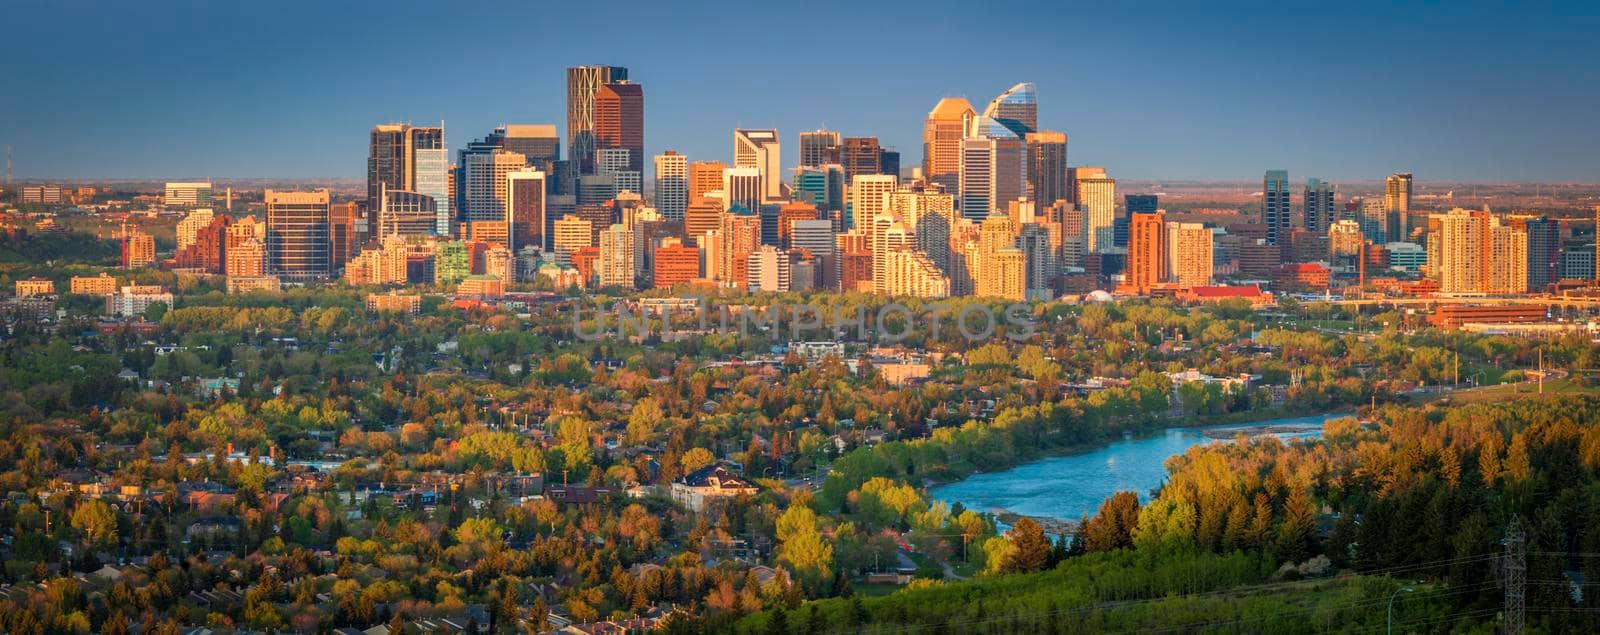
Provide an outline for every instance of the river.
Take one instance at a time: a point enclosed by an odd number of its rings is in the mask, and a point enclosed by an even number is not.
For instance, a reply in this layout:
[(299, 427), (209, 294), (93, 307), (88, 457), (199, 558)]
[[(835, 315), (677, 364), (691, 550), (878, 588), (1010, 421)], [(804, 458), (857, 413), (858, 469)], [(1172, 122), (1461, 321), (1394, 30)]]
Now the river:
[(932, 498), (951, 504), (959, 502), (968, 509), (998, 513), (1005, 511), (1028, 516), (1074, 521), (1085, 515), (1092, 516), (1104, 500), (1119, 491), (1135, 491), (1143, 500), (1166, 479), (1165, 461), (1168, 457), (1182, 453), (1194, 446), (1229, 438), (1234, 430), (1257, 434), (1274, 434), (1286, 440), (1319, 437), (1323, 421), (1348, 416), (1344, 414), (1328, 414), (1207, 427), (1171, 428), (1151, 436), (1123, 439), (1093, 450), (1037, 460), (1001, 471), (973, 475), (959, 481), (937, 486), (930, 490)]

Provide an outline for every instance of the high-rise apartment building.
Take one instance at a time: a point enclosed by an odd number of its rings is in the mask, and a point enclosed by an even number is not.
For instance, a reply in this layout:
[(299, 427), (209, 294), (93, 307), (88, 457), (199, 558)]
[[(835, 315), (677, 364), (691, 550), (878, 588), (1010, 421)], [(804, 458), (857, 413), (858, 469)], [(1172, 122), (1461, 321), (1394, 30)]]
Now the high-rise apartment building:
[(777, 130), (761, 130), (735, 129), (734, 134), (734, 168), (754, 168), (760, 175), (760, 195), (762, 201), (777, 200), (783, 197), (783, 177), (781, 163), (781, 149)]
[(596, 267), (600, 286), (605, 287), (613, 286), (633, 289), (637, 275), (636, 264), (638, 260), (636, 252), (637, 247), (633, 230), (621, 224), (615, 224), (600, 233), (599, 239), (600, 257)]
[(627, 149), (629, 161), (625, 169), (643, 175), (644, 162), (644, 98), (642, 85), (624, 82), (605, 83), (596, 93), (594, 100), (595, 126), (594, 130), (596, 151), (609, 148)]
[(1409, 241), (1413, 232), (1410, 219), (1410, 212), (1413, 189), (1413, 175), (1409, 173), (1395, 173), (1386, 178), (1385, 185), (1384, 206), (1387, 212), (1387, 233), (1392, 241)]
[(1428, 235), (1428, 273), (1437, 279), (1442, 293), (1487, 294), (1524, 293), (1528, 288), (1528, 236), (1526, 223), (1507, 224), (1499, 217), (1487, 211), (1457, 209), (1447, 213), (1431, 215), (1429, 223), (1437, 229)]
[(950, 296), (950, 282), (941, 269), (925, 254), (919, 251), (908, 249), (888, 251), (884, 268), (886, 279), (882, 293), (892, 296), (905, 296), (925, 298), (938, 298)]
[(655, 157), (655, 197), (653, 202), (663, 217), (669, 221), (683, 221), (689, 198), (689, 175), (687, 158), (673, 150), (669, 150)]
[(1214, 270), (1213, 247), (1213, 232), (1201, 223), (1191, 223), (1167, 222), (1168, 236), (1167, 240), (1169, 248), (1167, 280), (1183, 288), (1189, 288), (1210, 285)]
[(327, 279), (332, 275), (330, 256), (331, 244), (329, 224), (330, 193), (326, 189), (309, 192), (276, 191), (268, 189), (265, 193), (267, 241), (267, 272), (285, 281), (300, 282)]
[(924, 151), (923, 176), (927, 181), (942, 185), (946, 192), (961, 193), (961, 176), (965, 153), (964, 143), (971, 120), (977, 114), (965, 98), (942, 98), (926, 118), (923, 135)]
[(574, 215), (567, 215), (553, 222), (552, 249), (557, 257), (558, 262), (565, 264), (570, 263), (570, 257), (580, 249), (594, 246), (594, 236), (592, 225), (589, 221)]
[(623, 67), (597, 65), (567, 68), (567, 136), (569, 160), (573, 162), (578, 174), (593, 174), (594, 168), (595, 151), (597, 146), (596, 115), (596, 97), (605, 85), (627, 81), (629, 72)]
[(181, 251), (190, 245), (194, 243), (196, 235), (201, 228), (209, 224), (215, 215), (210, 208), (200, 208), (191, 212), (178, 222), (175, 229), (176, 250)]
[(1288, 174), (1286, 170), (1267, 170), (1263, 180), (1263, 222), (1266, 226), (1267, 232), (1266, 238), (1269, 244), (1287, 246), (1291, 229), (1290, 200)]
[(891, 198), (898, 186), (896, 178), (891, 175), (858, 175), (851, 181), (850, 190), (851, 215), (854, 229), (866, 232), (870, 231), (876, 218), (887, 215), (890, 209)]
[(1142, 295), (1149, 294), (1153, 288), (1167, 280), (1170, 265), (1169, 260), (1168, 231), (1163, 212), (1134, 214), (1130, 218), (1130, 235), (1127, 262), (1123, 285), (1118, 289), (1124, 292)]
[(830, 154), (836, 152), (841, 144), (841, 136), (837, 131), (818, 130), (806, 132), (801, 132), (799, 137), (800, 161), (799, 166), (803, 168), (816, 167), (829, 163), (837, 162)]
[(762, 245), (748, 255), (746, 276), (749, 292), (784, 292), (791, 290), (792, 280), (793, 259), (788, 251), (774, 245)]
[(1112, 251), (1116, 245), (1115, 234), (1115, 180), (1101, 167), (1083, 166), (1069, 169), (1069, 180), (1072, 184), (1076, 204), (1083, 210), (1085, 217), (1086, 248), (1088, 253), (1102, 253)]
[(1070, 200), (1067, 176), (1067, 137), (1065, 133), (1049, 131), (1029, 132), (1025, 137), (1028, 159), (1027, 173), (1028, 179), (1028, 197), (1043, 206), (1048, 206), (1059, 200)]
[(1303, 196), (1304, 222), (1304, 228), (1311, 232), (1326, 233), (1336, 220), (1335, 193), (1332, 185), (1317, 178), (1309, 178), (1306, 183)]

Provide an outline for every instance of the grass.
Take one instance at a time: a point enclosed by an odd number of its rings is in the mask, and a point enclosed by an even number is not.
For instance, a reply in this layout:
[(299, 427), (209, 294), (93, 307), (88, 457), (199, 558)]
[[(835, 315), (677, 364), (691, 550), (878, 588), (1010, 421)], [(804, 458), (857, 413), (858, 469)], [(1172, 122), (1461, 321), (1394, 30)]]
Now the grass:
[(1590, 386), (1570, 378), (1563, 378), (1544, 381), (1542, 396), (1537, 382), (1504, 384), (1459, 391), (1450, 396), (1450, 400), (1465, 403), (1479, 403), (1531, 398), (1538, 398), (1584, 394), (1600, 394), (1600, 387)]

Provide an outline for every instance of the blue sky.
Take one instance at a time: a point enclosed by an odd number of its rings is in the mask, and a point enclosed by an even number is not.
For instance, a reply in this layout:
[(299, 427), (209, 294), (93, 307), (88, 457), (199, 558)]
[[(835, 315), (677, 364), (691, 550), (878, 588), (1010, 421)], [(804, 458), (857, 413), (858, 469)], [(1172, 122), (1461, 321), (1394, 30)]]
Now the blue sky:
[(1189, 3), (1183, 6), (1136, 2), (650, 2), (117, 2), (9, 0), (7, 41), (0, 43), (0, 143), (12, 144), (18, 178), (363, 177), (367, 129), (382, 121), (444, 122), (453, 149), (503, 123), (564, 123), (564, 67), (600, 63), (626, 66), (646, 91), (646, 151), (679, 150), (694, 159), (729, 159), (733, 127), (778, 127), (791, 165), (798, 132), (825, 126), (848, 135), (874, 135), (900, 150), (906, 167), (920, 163), (922, 118), (941, 96), (965, 95), (978, 106), (1017, 81), (1038, 84), (1041, 127), (1068, 132), (1072, 164), (1103, 165), (1125, 178), (1251, 180), (1268, 168), (1287, 168), (1293, 178), (1374, 179), (1402, 169), (1427, 179), (1600, 181), (1600, 3)]

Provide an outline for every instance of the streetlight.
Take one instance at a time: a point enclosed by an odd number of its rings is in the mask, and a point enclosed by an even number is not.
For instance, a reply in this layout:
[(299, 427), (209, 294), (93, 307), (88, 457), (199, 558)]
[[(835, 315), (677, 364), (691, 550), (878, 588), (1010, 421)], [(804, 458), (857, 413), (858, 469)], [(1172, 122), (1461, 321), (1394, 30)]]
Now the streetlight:
[(1414, 591), (1414, 588), (1407, 586), (1402, 586), (1394, 591), (1391, 595), (1388, 601), (1387, 611), (1386, 632), (1390, 635), (1392, 635), (1393, 603), (1396, 597), (1401, 593), (1410, 593)]

